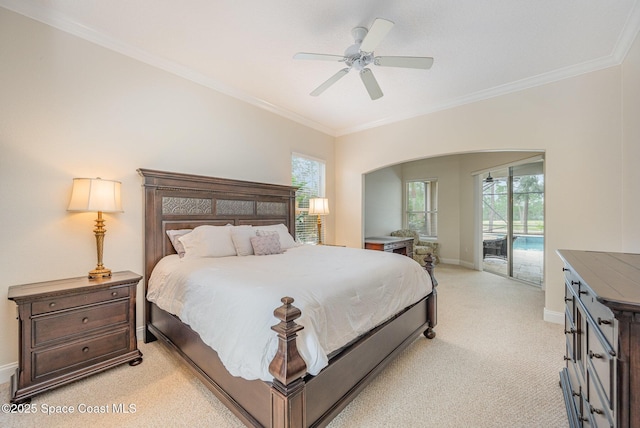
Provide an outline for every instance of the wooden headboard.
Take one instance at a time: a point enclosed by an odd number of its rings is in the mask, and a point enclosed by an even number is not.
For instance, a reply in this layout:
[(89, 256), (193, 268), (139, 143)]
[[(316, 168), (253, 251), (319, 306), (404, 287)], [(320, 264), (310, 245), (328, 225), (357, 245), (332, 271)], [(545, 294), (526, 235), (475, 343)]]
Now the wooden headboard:
[(146, 284), (153, 269), (161, 258), (175, 252), (166, 234), (166, 230), (192, 228), (202, 225), (264, 225), (284, 223), (295, 237), (295, 197), (296, 187), (243, 181), (145, 169), (138, 169), (139, 174), (144, 177), (145, 199), (145, 295), (147, 290)]

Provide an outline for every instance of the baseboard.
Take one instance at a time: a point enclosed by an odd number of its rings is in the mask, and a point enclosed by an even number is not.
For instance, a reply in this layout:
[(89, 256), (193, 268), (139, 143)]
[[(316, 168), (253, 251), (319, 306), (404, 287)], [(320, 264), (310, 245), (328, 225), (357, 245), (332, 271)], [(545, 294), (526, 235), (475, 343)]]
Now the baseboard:
[(544, 321), (545, 321), (558, 324), (564, 324), (565, 320), (565, 316), (564, 312), (559, 312), (551, 311), (546, 308), (544, 308), (544, 313), (543, 317)]
[(471, 269), (475, 269), (475, 265), (473, 263), (464, 261), (459, 261), (459, 265), (466, 268)]
[(12, 376), (15, 372), (18, 366), (18, 362), (7, 364), (3, 366), (0, 366), (0, 384), (6, 383), (10, 381)]
[(140, 326), (136, 328), (136, 337), (137, 341), (139, 341), (143, 340), (144, 336), (144, 332), (145, 330), (144, 326)]

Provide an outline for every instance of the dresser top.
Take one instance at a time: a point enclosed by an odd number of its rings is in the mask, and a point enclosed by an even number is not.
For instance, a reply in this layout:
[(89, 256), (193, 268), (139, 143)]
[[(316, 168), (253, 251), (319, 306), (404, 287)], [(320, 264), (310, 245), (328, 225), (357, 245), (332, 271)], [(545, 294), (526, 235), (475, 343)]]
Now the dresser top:
[(582, 280), (597, 296), (597, 300), (613, 309), (640, 311), (640, 254), (569, 250), (557, 250), (558, 254), (564, 262), (572, 267), (574, 271)]
[(16, 285), (9, 287), (8, 292), (8, 299), (13, 300), (18, 300), (38, 296), (53, 296), (110, 287), (124, 284), (137, 283), (143, 277), (130, 271), (123, 271), (121, 272), (114, 272), (111, 277), (103, 278), (90, 279), (86, 276), (42, 282), (28, 284)]

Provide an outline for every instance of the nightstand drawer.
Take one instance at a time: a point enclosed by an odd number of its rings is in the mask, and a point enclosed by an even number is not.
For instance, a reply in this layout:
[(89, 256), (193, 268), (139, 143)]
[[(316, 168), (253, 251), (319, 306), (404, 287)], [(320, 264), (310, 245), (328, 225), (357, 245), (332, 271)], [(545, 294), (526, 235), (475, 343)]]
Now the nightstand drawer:
[(103, 360), (107, 360), (115, 353), (128, 351), (129, 345), (129, 337), (130, 331), (127, 329), (123, 329), (116, 332), (63, 346), (52, 348), (42, 351), (37, 351), (33, 353), (33, 380), (46, 376), (54, 374), (57, 376), (63, 373), (73, 371), (85, 366), (91, 365)]
[(69, 296), (62, 296), (55, 298), (33, 302), (31, 310), (32, 315), (36, 315), (75, 307), (85, 305), (123, 298), (129, 296), (129, 287), (114, 287), (108, 289)]
[(32, 334), (33, 346), (35, 347), (51, 341), (89, 332), (104, 327), (128, 322), (129, 306), (129, 300), (124, 300), (68, 312), (57, 315), (36, 318), (32, 320)]

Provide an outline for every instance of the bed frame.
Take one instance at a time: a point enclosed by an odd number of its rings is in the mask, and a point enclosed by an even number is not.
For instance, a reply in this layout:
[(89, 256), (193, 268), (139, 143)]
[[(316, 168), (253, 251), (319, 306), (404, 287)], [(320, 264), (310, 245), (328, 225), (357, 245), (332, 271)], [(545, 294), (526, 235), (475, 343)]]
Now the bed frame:
[[(429, 338), (436, 337), (433, 329), (437, 322), (437, 282), (433, 276), (431, 258), (427, 256), (427, 268), (434, 285), (432, 293), (366, 334), (331, 357), (328, 365), (316, 377), (306, 373), (306, 366), (296, 348), (296, 332), (304, 328), (295, 322), (302, 312), (293, 305), (293, 298), (283, 297), (281, 306), (275, 309), (274, 316), (281, 321), (272, 327), (279, 340), (278, 350), (269, 368), (275, 379), (271, 382), (244, 379), (230, 375), (223, 366), (216, 352), (202, 342), (198, 334), (176, 317), (145, 300), (145, 342), (160, 339), (181, 357), (208, 388), (246, 425), (285, 428), (325, 426), (398, 354), (422, 334)], [(193, 228), (200, 225), (263, 225), (283, 223), (295, 237), (295, 187), (242, 181), (144, 169), (138, 169), (144, 179), (145, 209), (145, 297), (150, 275), (157, 262), (164, 256), (175, 252), (166, 234), (169, 229)]]

